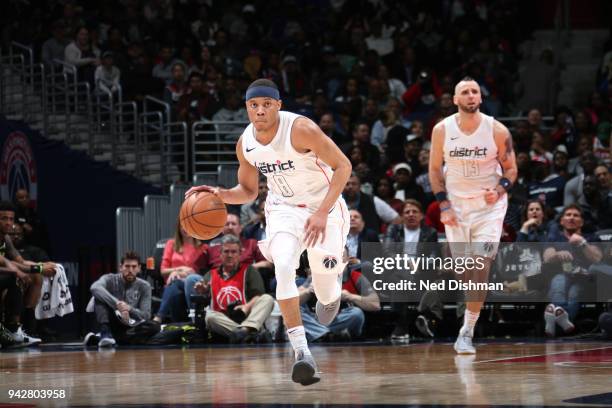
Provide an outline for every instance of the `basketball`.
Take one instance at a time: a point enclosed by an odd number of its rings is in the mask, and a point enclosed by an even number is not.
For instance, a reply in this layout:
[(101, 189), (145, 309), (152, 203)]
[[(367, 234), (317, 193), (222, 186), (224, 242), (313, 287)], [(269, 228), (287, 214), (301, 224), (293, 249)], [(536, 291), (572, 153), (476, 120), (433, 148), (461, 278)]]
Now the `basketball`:
[(217, 236), (223, 230), (227, 217), (227, 208), (221, 199), (212, 193), (206, 192), (197, 192), (188, 196), (183, 203), (180, 210), (180, 222), (182, 227), (187, 234), (199, 240), (208, 240)]

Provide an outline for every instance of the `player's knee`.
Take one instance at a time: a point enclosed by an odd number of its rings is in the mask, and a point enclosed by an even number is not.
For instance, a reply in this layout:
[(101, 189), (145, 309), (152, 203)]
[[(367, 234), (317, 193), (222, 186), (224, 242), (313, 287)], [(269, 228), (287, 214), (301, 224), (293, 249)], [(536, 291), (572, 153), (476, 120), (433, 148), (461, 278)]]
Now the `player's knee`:
[(278, 300), (284, 300), (298, 296), (298, 292), (295, 280), (295, 272), (296, 268), (295, 261), (285, 254), (283, 254), (274, 258), (275, 274), (277, 283), (276, 290), (276, 296)]
[(332, 275), (336, 276), (342, 273), (346, 263), (343, 263), (341, 257), (333, 254), (329, 251), (318, 248), (309, 248), (307, 252), (310, 268), (313, 274), (328, 275)]

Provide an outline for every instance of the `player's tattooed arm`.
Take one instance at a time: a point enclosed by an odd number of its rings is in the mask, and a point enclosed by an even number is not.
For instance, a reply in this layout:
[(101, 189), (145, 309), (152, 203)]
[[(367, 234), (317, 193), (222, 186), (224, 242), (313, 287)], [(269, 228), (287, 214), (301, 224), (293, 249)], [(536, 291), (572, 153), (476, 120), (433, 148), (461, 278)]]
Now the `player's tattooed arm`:
[(496, 144), (498, 148), (498, 159), (503, 170), (503, 176), (513, 183), (516, 181), (518, 173), (512, 137), (510, 132), (504, 125), (497, 121), (495, 121), (494, 134)]
[(429, 177), (432, 190), (434, 194), (441, 192), (446, 192), (445, 183), (443, 173), (443, 164), (444, 126), (442, 122), (439, 122), (434, 128), (432, 134), (432, 140), (429, 165)]

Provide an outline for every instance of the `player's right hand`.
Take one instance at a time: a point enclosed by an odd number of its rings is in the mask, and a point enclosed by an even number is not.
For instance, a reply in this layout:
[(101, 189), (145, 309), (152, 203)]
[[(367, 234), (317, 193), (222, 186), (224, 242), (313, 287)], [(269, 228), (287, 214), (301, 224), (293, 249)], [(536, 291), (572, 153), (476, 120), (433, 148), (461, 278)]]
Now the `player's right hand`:
[(444, 211), (441, 211), (440, 218), (440, 220), (442, 223), (451, 227), (455, 227), (458, 226), (457, 218), (455, 213), (452, 207)]
[(205, 185), (201, 185), (199, 186), (195, 186), (189, 189), (185, 194), (185, 198), (186, 198), (192, 194), (199, 192), (209, 192), (218, 196), (219, 194), (219, 187), (214, 187)]

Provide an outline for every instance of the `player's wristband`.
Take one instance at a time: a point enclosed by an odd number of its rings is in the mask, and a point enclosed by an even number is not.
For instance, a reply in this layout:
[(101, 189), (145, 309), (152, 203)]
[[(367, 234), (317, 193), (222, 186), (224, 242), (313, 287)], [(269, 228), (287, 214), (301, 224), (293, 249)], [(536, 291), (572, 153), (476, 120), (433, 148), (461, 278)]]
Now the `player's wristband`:
[(445, 207), (440, 207), (440, 212), (443, 212), (451, 209), (451, 206), (450, 205)]
[(37, 263), (39, 264), (31, 265), (30, 269), (30, 273), (42, 273), (43, 268), (41, 263)]
[(435, 194), (435, 198), (439, 203), (448, 200), (447, 193), (444, 191), (436, 193)]
[(508, 178), (504, 177), (500, 178), (500, 179), (498, 184), (503, 187), (506, 192), (508, 192), (512, 187), (512, 183)]

